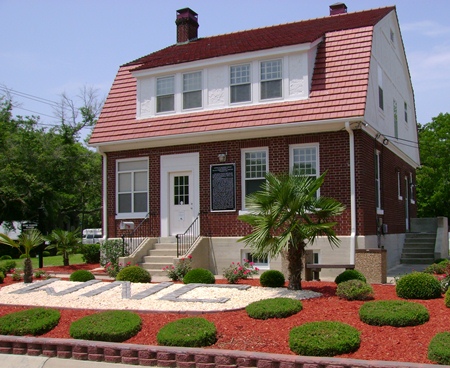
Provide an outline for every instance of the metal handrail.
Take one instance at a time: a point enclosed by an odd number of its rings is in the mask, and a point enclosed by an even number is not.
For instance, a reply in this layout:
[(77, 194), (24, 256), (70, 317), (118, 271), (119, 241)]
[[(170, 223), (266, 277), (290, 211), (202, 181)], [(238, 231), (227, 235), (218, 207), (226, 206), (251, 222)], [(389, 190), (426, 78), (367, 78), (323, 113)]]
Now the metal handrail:
[(195, 219), (188, 228), (183, 234), (176, 234), (177, 244), (177, 257), (183, 256), (187, 254), (190, 249), (195, 242), (200, 236), (200, 215), (199, 213)]
[(132, 230), (127, 233), (122, 235), (123, 244), (123, 248), (122, 255), (125, 256), (131, 255), (139, 246), (145, 238), (151, 236), (152, 232), (152, 228), (151, 215), (150, 211), (139, 224)]

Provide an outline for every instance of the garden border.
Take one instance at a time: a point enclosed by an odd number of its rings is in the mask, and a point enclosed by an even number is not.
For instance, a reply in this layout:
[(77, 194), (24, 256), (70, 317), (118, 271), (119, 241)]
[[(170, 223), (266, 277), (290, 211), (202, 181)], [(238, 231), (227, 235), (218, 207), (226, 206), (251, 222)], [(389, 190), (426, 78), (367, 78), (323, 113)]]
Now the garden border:
[(53, 357), (67, 359), (128, 364), (143, 366), (174, 367), (187, 368), (229, 368), (246, 367), (269, 368), (363, 368), (376, 367), (380, 368), (401, 367), (421, 368), (442, 367), (442, 365), (387, 361), (362, 360), (326, 357), (312, 357), (232, 350), (172, 347), (103, 342), (84, 340), (12, 336), (0, 335), (0, 354), (8, 354)]

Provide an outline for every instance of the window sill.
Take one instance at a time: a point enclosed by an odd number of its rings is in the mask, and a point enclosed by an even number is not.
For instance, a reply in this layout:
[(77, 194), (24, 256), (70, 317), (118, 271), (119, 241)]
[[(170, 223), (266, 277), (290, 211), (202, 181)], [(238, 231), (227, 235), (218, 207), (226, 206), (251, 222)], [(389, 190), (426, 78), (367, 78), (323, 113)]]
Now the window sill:
[(141, 212), (143, 213), (128, 213), (116, 214), (115, 218), (118, 220), (129, 219), (141, 219), (145, 218), (147, 214), (146, 212)]
[(402, 196), (398, 196), (398, 200), (403, 200), (403, 197)]
[(377, 215), (384, 215), (384, 210), (377, 208)]

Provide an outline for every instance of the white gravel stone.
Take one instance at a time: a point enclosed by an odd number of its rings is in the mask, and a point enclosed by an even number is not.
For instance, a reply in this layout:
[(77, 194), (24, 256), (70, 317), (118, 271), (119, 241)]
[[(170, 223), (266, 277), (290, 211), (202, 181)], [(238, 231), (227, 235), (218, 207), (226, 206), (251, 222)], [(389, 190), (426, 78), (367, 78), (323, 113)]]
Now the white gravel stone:
[[(278, 297), (286, 297), (298, 299), (306, 299), (320, 297), (320, 293), (307, 290), (297, 291), (291, 291), (284, 288), (275, 288), (251, 287), (245, 290), (240, 290), (236, 288), (222, 287), (211, 285), (207, 287), (200, 286), (179, 296), (180, 301), (160, 300), (162, 298), (187, 286), (182, 284), (171, 284), (166, 288), (154, 294), (138, 300), (123, 298), (122, 285), (93, 296), (82, 296), (88, 292), (97, 289), (106, 284), (102, 282), (87, 286), (69, 294), (61, 295), (51, 295), (45, 290), (51, 288), (56, 292), (61, 292), (76, 285), (82, 283), (58, 280), (27, 293), (19, 294), (13, 292), (26, 288), (31, 284), (18, 283), (1, 287), (0, 292), (0, 304), (9, 305), (40, 306), (85, 309), (118, 309), (144, 311), (191, 312), (206, 312), (232, 310), (245, 308), (248, 304), (259, 300)], [(157, 284), (144, 284), (130, 283), (131, 297), (147, 289)], [(225, 303), (214, 303), (201, 301), (201, 299), (218, 299), (221, 298), (229, 298)], [(32, 282), (32, 286), (36, 286), (43, 281)]]

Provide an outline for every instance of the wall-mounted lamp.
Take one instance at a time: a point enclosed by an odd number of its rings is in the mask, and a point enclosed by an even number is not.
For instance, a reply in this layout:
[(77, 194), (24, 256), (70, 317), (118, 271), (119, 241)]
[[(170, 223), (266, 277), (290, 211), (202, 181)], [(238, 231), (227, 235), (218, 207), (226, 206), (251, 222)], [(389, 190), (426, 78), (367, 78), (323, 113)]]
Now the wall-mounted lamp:
[(219, 162), (223, 163), (224, 162), (226, 161), (227, 157), (227, 153), (220, 153), (222, 154), (218, 154), (218, 158)]
[(389, 143), (389, 140), (386, 138), (383, 139), (383, 143), (386, 147)]

